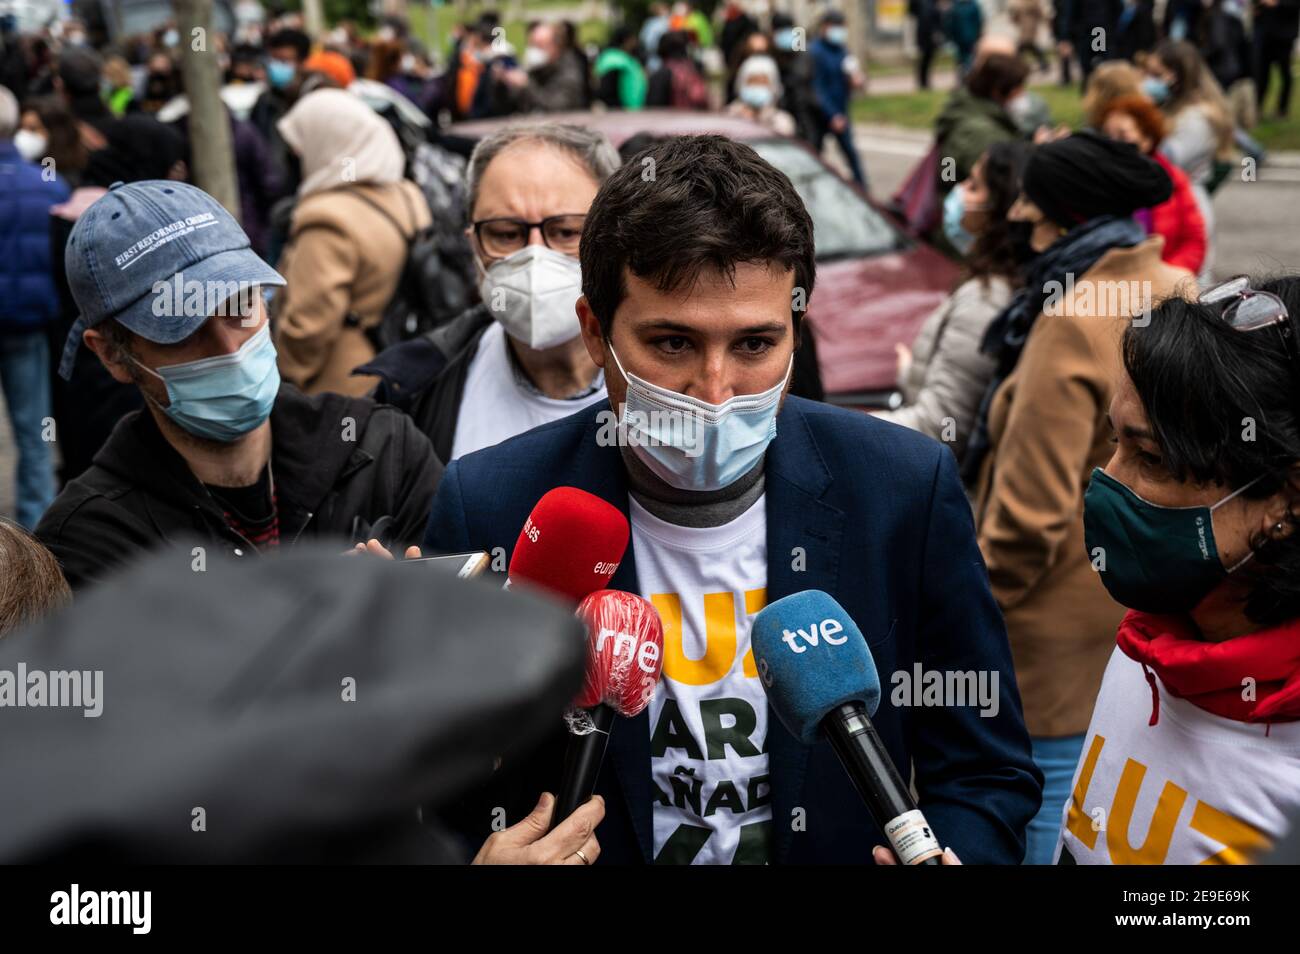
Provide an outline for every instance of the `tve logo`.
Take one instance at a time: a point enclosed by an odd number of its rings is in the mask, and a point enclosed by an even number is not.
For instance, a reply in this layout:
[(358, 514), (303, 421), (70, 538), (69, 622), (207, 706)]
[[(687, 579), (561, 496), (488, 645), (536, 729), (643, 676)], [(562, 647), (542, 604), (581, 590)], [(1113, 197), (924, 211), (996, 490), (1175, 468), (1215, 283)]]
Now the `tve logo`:
[[(805, 652), (808, 646), (817, 646), (820, 639), (829, 645), (840, 645), (847, 641), (847, 637), (840, 635), (845, 629), (837, 619), (829, 618), (818, 623), (814, 622), (806, 631), (800, 627), (793, 631), (787, 629), (783, 630), (782, 639), (794, 653), (799, 654)], [(808, 645), (800, 645), (801, 641)]]

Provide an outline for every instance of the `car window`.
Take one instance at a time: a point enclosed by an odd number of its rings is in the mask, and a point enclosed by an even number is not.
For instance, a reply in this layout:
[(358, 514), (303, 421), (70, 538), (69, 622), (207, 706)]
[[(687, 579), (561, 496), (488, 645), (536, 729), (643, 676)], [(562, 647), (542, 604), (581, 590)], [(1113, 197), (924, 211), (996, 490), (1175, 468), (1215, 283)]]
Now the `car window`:
[(777, 140), (761, 140), (750, 143), (760, 155), (790, 178), (808, 210), (814, 225), (817, 260), (844, 257), (862, 257), (891, 251), (901, 246), (902, 236), (848, 185), (801, 146), (793, 142)]

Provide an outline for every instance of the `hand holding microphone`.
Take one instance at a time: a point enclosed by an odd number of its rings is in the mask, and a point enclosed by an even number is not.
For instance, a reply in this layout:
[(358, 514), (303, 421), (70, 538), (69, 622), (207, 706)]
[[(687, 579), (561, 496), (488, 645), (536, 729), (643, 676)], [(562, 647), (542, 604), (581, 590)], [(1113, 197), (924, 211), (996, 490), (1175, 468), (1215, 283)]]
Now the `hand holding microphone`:
[[(900, 776), (869, 718), (879, 705), (880, 685), (877, 670), (861, 631), (834, 598), (822, 591), (808, 590), (771, 603), (756, 615), (750, 635), (757, 670), (772, 707), (783, 725), (804, 744), (812, 744), (823, 736), (828, 739), (872, 816), (903, 864), (939, 865), (951, 852), (944, 852)], [(887, 863), (888, 850), (878, 847), (874, 854), (878, 863)]]
[(534, 810), (521, 821), (488, 837), (471, 863), (478, 865), (592, 865), (600, 855), (600, 847), (594, 832), (604, 815), (604, 802), (598, 796), (590, 800), (561, 824), (551, 826), (556, 798), (544, 792)]
[(567, 717), (570, 733), (563, 774), (551, 823), (554, 828), (590, 800), (616, 715), (633, 718), (650, 703), (661, 674), (663, 654), (663, 629), (658, 613), (648, 601), (634, 594), (615, 590), (598, 590), (585, 597), (576, 612), (587, 630), (587, 664), (583, 689), (574, 701), (575, 708)]

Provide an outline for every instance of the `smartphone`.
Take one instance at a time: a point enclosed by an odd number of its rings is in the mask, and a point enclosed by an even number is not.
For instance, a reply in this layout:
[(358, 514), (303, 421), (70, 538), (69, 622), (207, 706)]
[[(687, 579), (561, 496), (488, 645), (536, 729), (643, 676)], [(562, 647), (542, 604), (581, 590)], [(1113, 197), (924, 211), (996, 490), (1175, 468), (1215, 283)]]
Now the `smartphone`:
[(435, 572), (452, 573), (456, 578), (465, 579), (479, 576), (487, 570), (490, 565), (490, 555), (483, 551), (472, 552), (403, 560), (397, 561), (401, 565), (422, 565)]

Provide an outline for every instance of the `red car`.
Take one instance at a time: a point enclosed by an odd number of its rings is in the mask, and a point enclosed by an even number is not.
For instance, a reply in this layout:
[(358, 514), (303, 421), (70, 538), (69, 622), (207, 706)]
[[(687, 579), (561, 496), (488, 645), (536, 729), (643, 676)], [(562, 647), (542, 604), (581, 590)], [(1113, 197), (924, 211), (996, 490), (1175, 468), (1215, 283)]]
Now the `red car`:
[[(896, 384), (896, 342), (912, 343), (925, 319), (952, 291), (958, 268), (827, 165), (802, 141), (779, 136), (759, 124), (720, 114), (668, 110), (553, 113), (534, 120), (584, 125), (604, 132), (616, 147), (639, 132), (660, 136), (717, 133), (745, 142), (792, 180), (814, 222), (818, 266), (817, 283), (806, 315), (815, 333), (820, 368), (828, 402), (858, 406), (885, 406)], [(459, 123), (447, 132), (475, 140), (520, 119), (513, 117)]]

